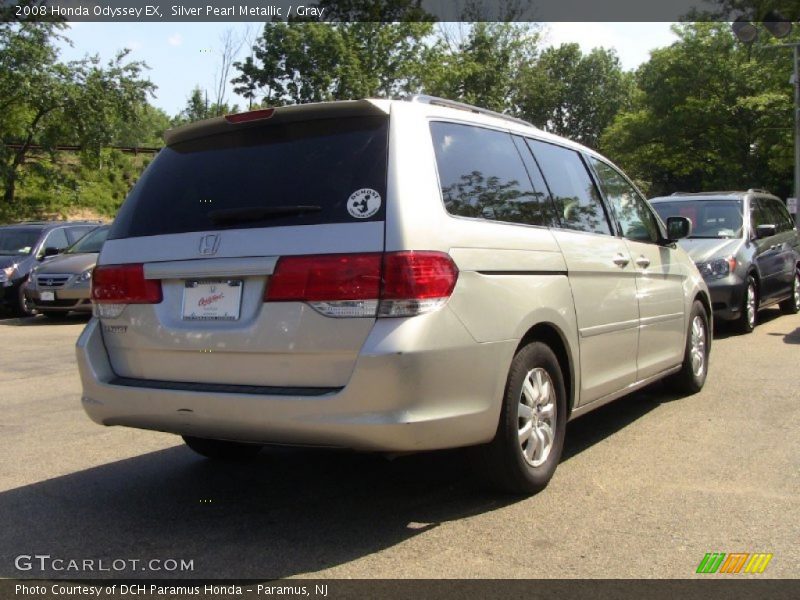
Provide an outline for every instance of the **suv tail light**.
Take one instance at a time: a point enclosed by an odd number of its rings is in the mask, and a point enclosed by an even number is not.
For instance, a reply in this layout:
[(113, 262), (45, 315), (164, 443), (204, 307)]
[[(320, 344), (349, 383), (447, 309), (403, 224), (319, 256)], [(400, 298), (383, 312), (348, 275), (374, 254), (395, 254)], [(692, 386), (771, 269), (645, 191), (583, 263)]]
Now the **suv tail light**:
[(161, 281), (157, 280), (148, 280), (144, 278), (143, 264), (126, 264), (124, 265), (104, 265), (95, 267), (92, 275), (91, 294), (97, 316), (113, 318), (119, 316), (127, 304), (156, 304), (162, 301)]
[(442, 306), (453, 292), (459, 272), (449, 255), (440, 252), (418, 251), (402, 252), (297, 256), (281, 257), (269, 282), (264, 301), (304, 301), (322, 314), (333, 317), (406, 317), (433, 311)]

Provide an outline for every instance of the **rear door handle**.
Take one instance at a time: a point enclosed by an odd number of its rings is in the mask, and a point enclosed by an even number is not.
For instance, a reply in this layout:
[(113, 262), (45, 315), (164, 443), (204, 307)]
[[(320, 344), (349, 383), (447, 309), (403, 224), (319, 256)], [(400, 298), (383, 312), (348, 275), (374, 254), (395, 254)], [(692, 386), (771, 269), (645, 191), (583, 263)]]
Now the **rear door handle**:
[(613, 259), (614, 264), (622, 268), (623, 268), (629, 264), (630, 260), (623, 255), (622, 253), (618, 253)]
[(650, 260), (644, 256), (640, 256), (636, 261), (636, 265), (643, 269), (646, 269), (650, 264)]

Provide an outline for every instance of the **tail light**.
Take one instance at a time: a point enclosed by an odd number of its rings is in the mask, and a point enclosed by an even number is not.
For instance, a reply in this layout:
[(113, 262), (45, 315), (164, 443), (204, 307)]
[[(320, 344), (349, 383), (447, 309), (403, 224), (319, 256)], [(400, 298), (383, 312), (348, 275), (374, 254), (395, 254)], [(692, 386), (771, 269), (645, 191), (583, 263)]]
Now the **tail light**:
[(437, 252), (407, 252), (299, 256), (280, 258), (270, 279), (264, 301), (304, 301), (322, 314), (333, 317), (406, 317), (433, 311), (442, 306), (453, 292), (459, 272), (448, 254)]
[(92, 277), (91, 294), (96, 316), (113, 318), (119, 316), (127, 304), (155, 304), (161, 302), (162, 298), (161, 284), (159, 280), (149, 280), (144, 278), (143, 264), (127, 264), (125, 265), (104, 265), (95, 267)]

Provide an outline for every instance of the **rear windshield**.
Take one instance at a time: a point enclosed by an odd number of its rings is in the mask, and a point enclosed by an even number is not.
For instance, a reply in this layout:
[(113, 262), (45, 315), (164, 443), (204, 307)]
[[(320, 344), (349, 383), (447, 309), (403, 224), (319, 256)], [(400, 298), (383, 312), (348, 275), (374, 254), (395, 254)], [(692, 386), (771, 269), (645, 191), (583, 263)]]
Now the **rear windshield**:
[(291, 226), (383, 220), (385, 213), (388, 116), (307, 121), (249, 128), (175, 144), (162, 149), (128, 196), (116, 218), (108, 239), (234, 228)]

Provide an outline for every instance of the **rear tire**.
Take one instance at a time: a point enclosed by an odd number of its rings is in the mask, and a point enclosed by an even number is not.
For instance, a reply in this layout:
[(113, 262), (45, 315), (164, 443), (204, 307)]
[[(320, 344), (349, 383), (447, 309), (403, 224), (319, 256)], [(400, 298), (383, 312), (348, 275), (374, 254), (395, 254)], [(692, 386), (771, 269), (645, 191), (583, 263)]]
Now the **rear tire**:
[(515, 494), (530, 495), (544, 489), (554, 474), (562, 453), (567, 419), (567, 406), (565, 386), (561, 368), (553, 351), (545, 343), (533, 342), (520, 349), (514, 357), (508, 375), (498, 427), (494, 440), (487, 445), (479, 448), (481, 461), (485, 477), (493, 487)]
[(779, 304), (781, 311), (785, 314), (797, 314), (800, 310), (800, 271), (795, 271), (792, 289), (792, 296), (783, 301)]
[(696, 300), (693, 305), (689, 323), (683, 364), (680, 371), (669, 378), (668, 382), (674, 390), (686, 394), (693, 394), (699, 392), (703, 387), (707, 377), (708, 369), (708, 360), (710, 348), (709, 319), (704, 307), (700, 301)]
[(750, 333), (755, 329), (758, 307), (758, 288), (754, 278), (749, 275), (746, 281), (745, 293), (744, 294), (741, 315), (736, 323), (738, 330), (743, 333)]
[(187, 446), (197, 453), (207, 458), (218, 460), (232, 461), (245, 460), (255, 457), (260, 451), (262, 446), (255, 444), (251, 444), (229, 441), (208, 439), (190, 436), (182, 436)]

